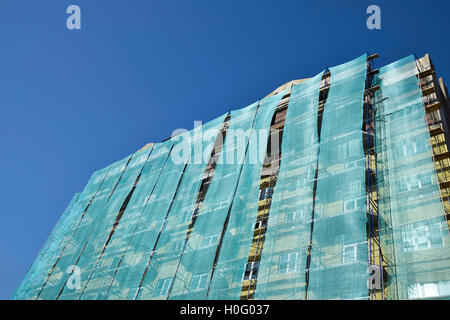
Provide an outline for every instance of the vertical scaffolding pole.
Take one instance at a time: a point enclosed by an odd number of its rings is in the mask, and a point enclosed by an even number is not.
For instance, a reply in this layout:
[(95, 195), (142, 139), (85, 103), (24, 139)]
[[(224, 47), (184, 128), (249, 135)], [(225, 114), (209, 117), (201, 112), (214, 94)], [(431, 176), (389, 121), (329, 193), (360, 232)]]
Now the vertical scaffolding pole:
[[(377, 87), (372, 87), (373, 81), (373, 75), (377, 72), (374, 68), (373, 60), (370, 55), (367, 61), (367, 71), (365, 96), (366, 118), (365, 124), (367, 153), (367, 173), (366, 177), (367, 183), (367, 206), (368, 228), (369, 270), (371, 274), (375, 268), (379, 270), (379, 281), (381, 288), (369, 286), (369, 300), (373, 300), (384, 299), (384, 287), (382, 263), (383, 256), (380, 243), (379, 230), (378, 200), (379, 198), (377, 180), (377, 153), (375, 143), (376, 136), (375, 121), (376, 108), (372, 105), (372, 99)], [(381, 295), (377, 295), (377, 290), (381, 290)], [(374, 190), (372, 192), (372, 186), (374, 186)], [(373, 281), (371, 277), (369, 281)]]

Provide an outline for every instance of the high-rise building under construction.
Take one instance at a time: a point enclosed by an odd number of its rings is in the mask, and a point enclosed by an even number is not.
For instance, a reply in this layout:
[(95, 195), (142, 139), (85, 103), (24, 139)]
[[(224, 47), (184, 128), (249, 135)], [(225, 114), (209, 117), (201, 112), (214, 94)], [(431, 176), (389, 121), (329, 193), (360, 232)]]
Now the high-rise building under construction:
[(234, 110), (202, 125), (159, 143), (149, 144), (137, 152), (94, 173), (83, 191), (75, 195), (13, 296), (14, 299), (330, 299), (441, 299), (450, 297), (450, 242), (448, 218), (449, 202), (449, 115), (448, 93), (442, 79), (438, 79), (429, 55), (419, 58), (412, 55), (378, 69), (374, 67), (376, 55), (366, 54), (347, 63), (324, 70), (312, 78), (288, 82), (264, 98), (243, 109)]

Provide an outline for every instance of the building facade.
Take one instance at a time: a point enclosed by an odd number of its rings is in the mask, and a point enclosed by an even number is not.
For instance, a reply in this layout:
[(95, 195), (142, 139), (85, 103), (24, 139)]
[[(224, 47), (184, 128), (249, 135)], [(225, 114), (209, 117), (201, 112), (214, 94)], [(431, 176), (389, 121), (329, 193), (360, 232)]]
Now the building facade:
[(149, 144), (137, 152), (94, 173), (83, 191), (75, 195), (14, 294), (13, 299), (239, 299), (243, 300), (262, 299), (438, 299), (450, 297), (449, 178), (449, 115), (448, 93), (442, 78), (438, 79), (431, 58), (410, 56), (378, 69), (373, 66), (378, 55), (365, 54), (349, 62), (323, 71), (311, 78), (288, 82), (264, 98), (243, 109), (234, 110), (200, 126), (159, 143)]

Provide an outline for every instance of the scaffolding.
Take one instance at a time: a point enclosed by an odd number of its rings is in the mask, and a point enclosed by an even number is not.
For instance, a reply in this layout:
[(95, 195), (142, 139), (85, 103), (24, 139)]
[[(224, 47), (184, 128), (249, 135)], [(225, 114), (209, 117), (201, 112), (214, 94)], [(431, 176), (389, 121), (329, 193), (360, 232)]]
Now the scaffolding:
[(288, 106), (290, 95), (288, 91), (282, 98), (274, 113), (270, 128), (269, 138), (267, 142), (267, 152), (265, 153), (264, 164), (261, 171), (261, 176), (259, 184), (259, 192), (258, 213), (254, 227), (252, 242), (243, 279), (240, 300), (253, 300), (256, 288), (260, 261), (264, 246), (266, 232), (269, 219), (270, 208), (272, 201), (272, 196), (278, 177), (278, 173), (280, 166), (281, 155), (280, 142), (282, 138), (286, 115), (286, 111)]
[(377, 151), (375, 142), (376, 138), (376, 130), (375, 121), (376, 109), (374, 105), (374, 96), (376, 92), (380, 87), (373, 82), (374, 76), (380, 72), (374, 66), (374, 59), (379, 56), (376, 54), (368, 57), (367, 62), (367, 71), (365, 97), (365, 122), (363, 130), (367, 166), (366, 171), (367, 209), (367, 215), (368, 227), (367, 232), (369, 256), (369, 273), (378, 277), (378, 279), (373, 279), (369, 286), (369, 300), (384, 300), (383, 260), (383, 256), (378, 227), (379, 225), (378, 202), (379, 198), (377, 181)]
[(417, 59), (410, 56), (382, 68), (377, 80), (381, 88), (376, 97), (377, 107), (377, 129), (376, 144), (379, 148), (377, 164), (381, 172), (377, 180), (382, 202), (379, 208), (381, 244), (383, 248), (387, 274), (385, 296), (390, 299), (405, 299), (438, 298), (448, 295), (448, 272), (443, 271), (448, 268), (450, 253), (447, 246), (448, 228), (438, 173), (439, 164), (431, 143), (429, 126), (427, 122), (428, 104), (424, 103), (424, 97), (433, 93), (433, 89), (423, 83), (420, 78), (421, 70), (417, 68)]
[[(377, 70), (373, 64), (378, 55), (365, 54), (349, 62), (326, 69), (312, 78), (295, 81), (245, 108), (232, 111), (174, 138), (146, 146), (137, 152), (94, 173), (83, 191), (74, 197), (14, 295), (15, 299), (239, 299), (364, 299), (368, 300), (442, 298), (450, 297), (449, 196), (450, 153), (448, 146), (448, 105), (442, 87), (438, 85), (433, 64), (428, 56), (421, 58), (410, 56)], [(74, 290), (67, 284), (77, 266), (83, 275), (80, 290)], [(172, 161), (183, 149), (188, 140), (188, 156), (177, 162)], [(246, 134), (236, 139), (232, 130), (243, 130)], [(202, 162), (196, 161), (198, 145), (201, 149)], [(255, 162), (250, 159), (257, 152), (263, 156)]]

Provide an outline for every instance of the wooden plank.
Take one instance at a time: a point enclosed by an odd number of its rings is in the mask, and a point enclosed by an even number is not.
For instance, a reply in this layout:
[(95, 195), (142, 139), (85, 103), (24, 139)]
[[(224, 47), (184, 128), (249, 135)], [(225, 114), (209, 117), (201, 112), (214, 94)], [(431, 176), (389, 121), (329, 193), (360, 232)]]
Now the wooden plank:
[(442, 182), (440, 185), (440, 189), (442, 189), (440, 190), (450, 188), (450, 181), (444, 181), (446, 182)]
[(376, 85), (372, 87), (371, 87), (366, 90), (365, 89), (365, 94), (370, 93), (372, 93), (380, 89), (380, 85)]
[(426, 106), (426, 112), (430, 113), (435, 111), (440, 110), (441, 105), (440, 102), (436, 102), (430, 105)]
[(422, 89), (423, 96), (429, 95), (435, 93), (435, 89), (434, 85), (432, 86), (431, 86), (425, 89)]
[(430, 136), (433, 137), (444, 133), (444, 130), (440, 127), (433, 129), (430, 130)]
[(441, 153), (434, 156), (435, 161), (441, 161), (445, 159), (450, 158), (450, 152), (443, 152), (445, 153)]
[(434, 74), (436, 73), (431, 69), (427, 69), (427, 70), (420, 72), (419, 75), (420, 78), (424, 78)]

